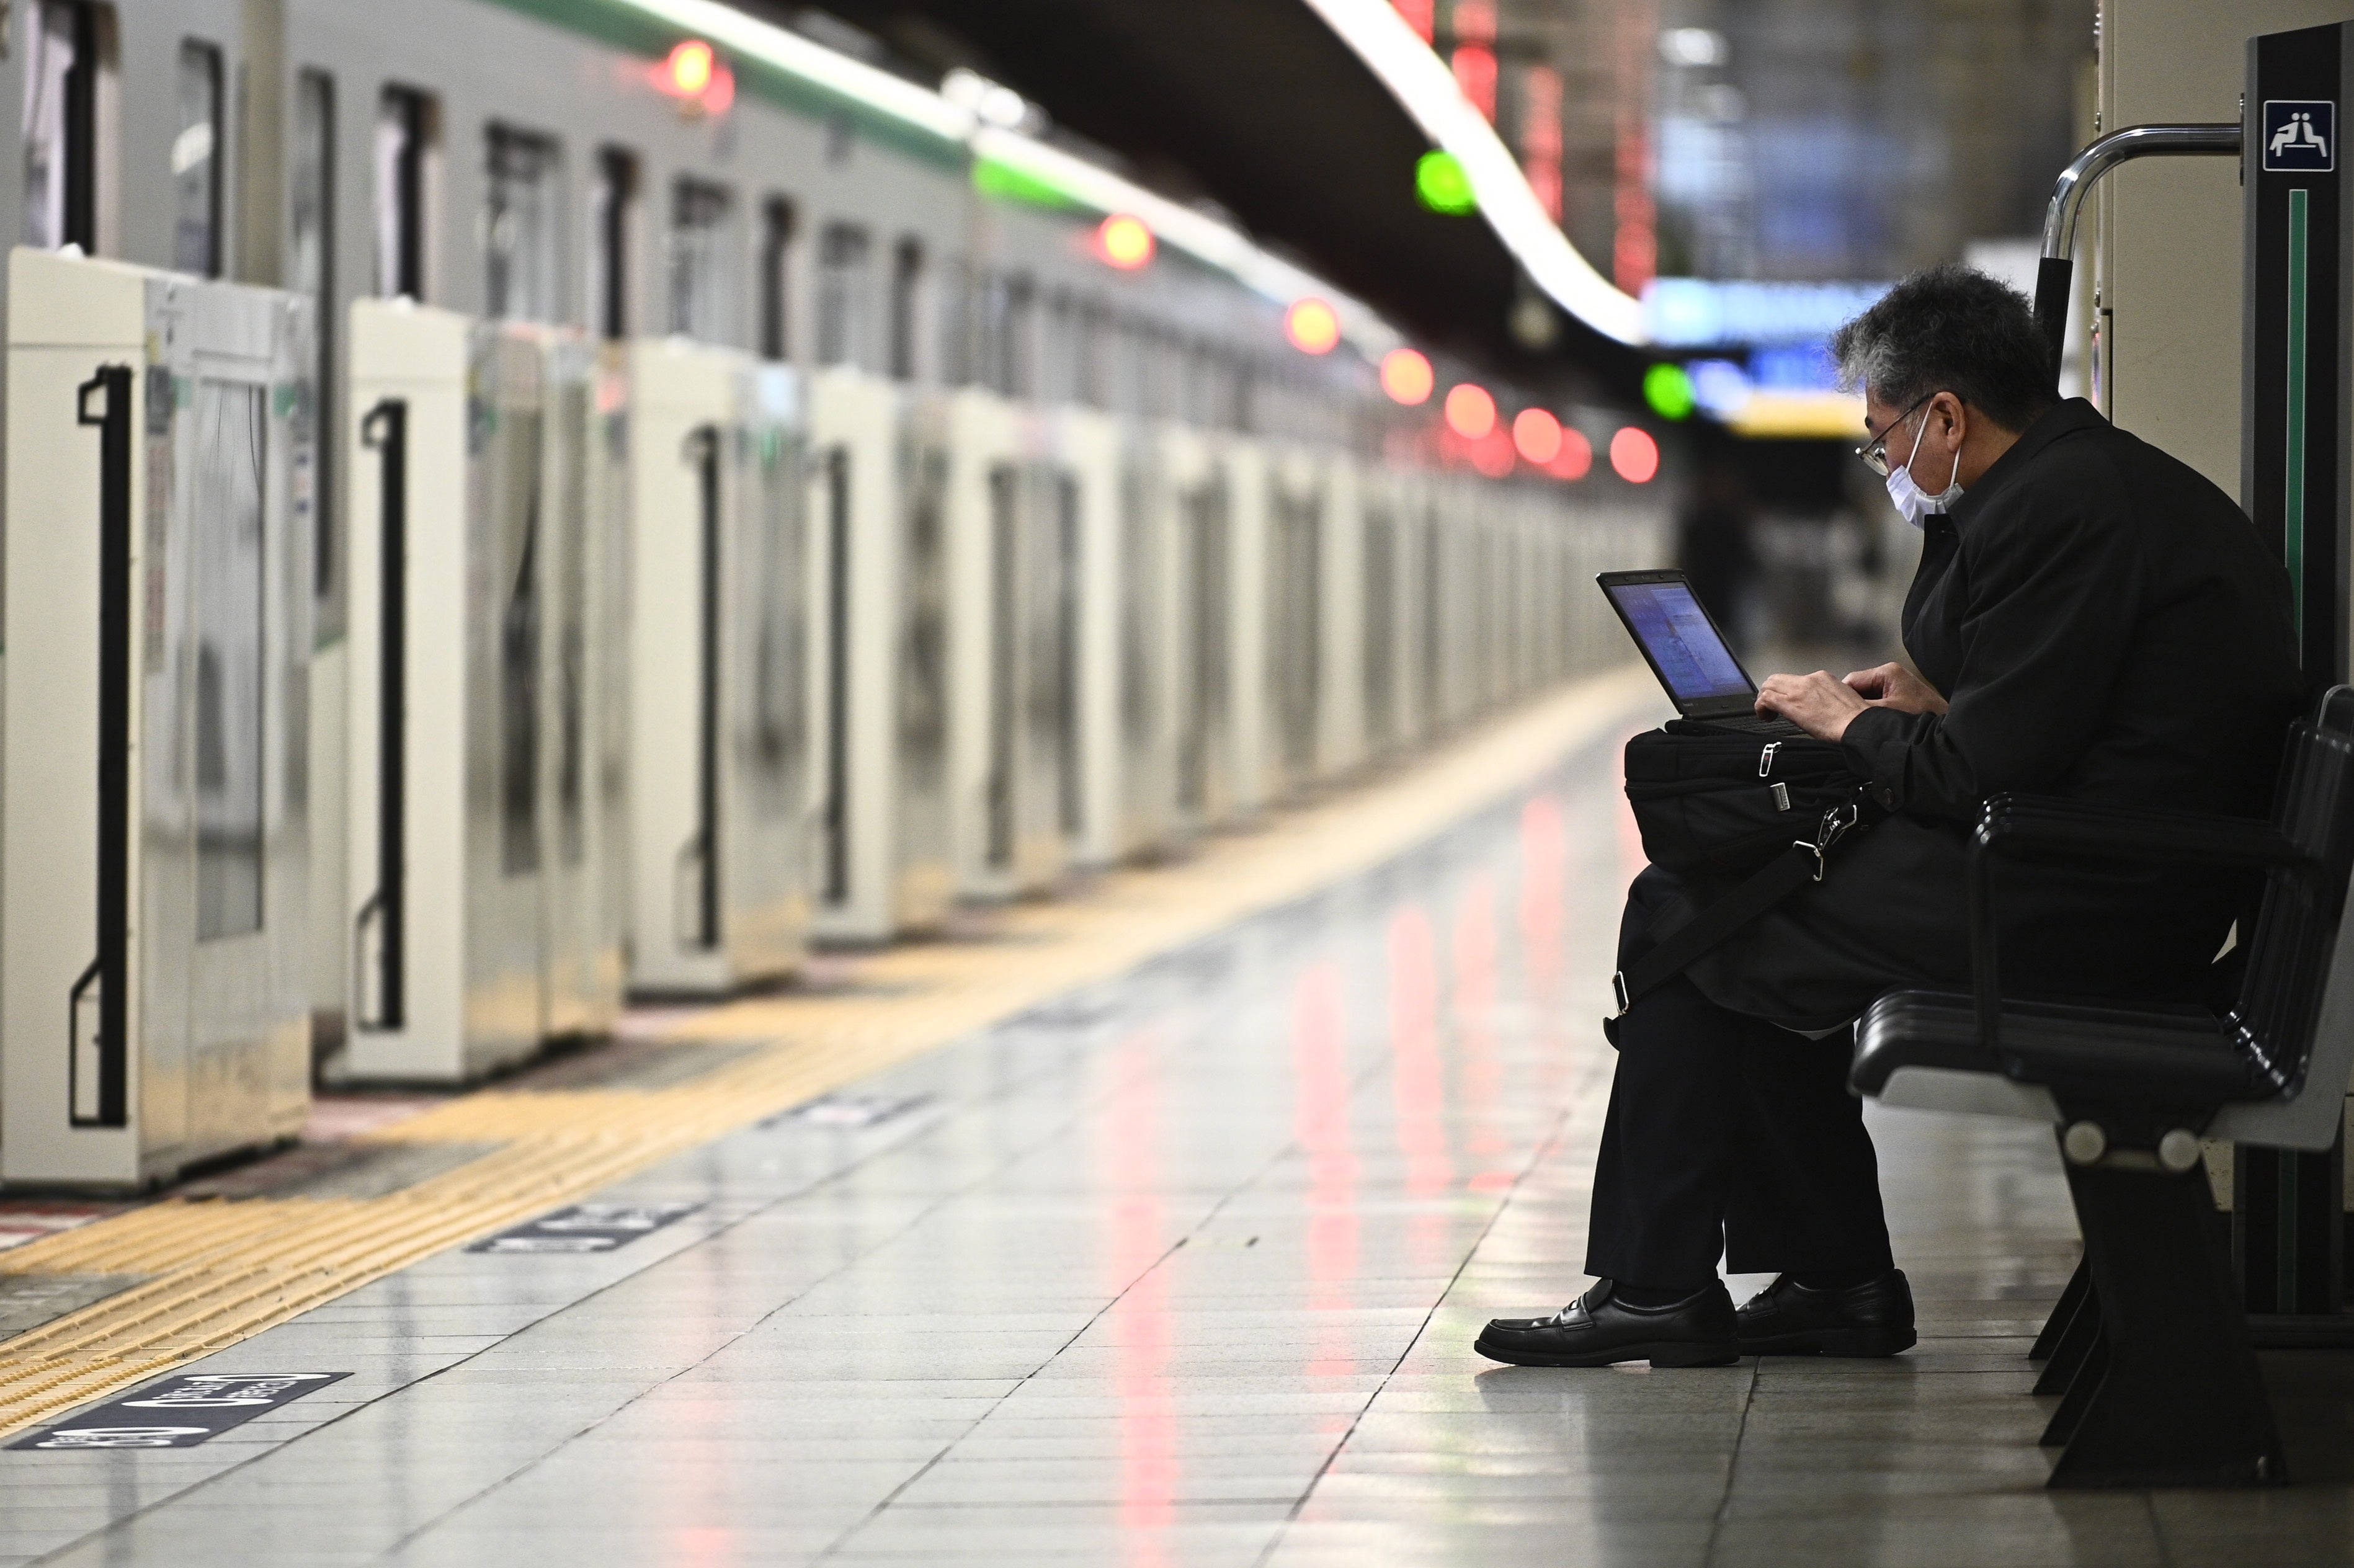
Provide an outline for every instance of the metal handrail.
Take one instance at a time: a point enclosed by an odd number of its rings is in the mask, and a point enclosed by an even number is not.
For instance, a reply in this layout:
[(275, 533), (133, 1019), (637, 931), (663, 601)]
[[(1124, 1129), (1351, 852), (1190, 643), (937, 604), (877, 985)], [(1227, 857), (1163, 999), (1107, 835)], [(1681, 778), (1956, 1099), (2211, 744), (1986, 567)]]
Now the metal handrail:
[(2126, 128), (2098, 139), (2077, 155), (2060, 175), (2047, 207), (2036, 288), (2035, 315), (2052, 349), (2055, 375), (2061, 355), (2068, 297), (2073, 281), (2073, 259), (2077, 224), (2084, 198), (2096, 180), (2121, 163), (2153, 155), (2239, 155), (2243, 128), (2237, 122), (2142, 125)]

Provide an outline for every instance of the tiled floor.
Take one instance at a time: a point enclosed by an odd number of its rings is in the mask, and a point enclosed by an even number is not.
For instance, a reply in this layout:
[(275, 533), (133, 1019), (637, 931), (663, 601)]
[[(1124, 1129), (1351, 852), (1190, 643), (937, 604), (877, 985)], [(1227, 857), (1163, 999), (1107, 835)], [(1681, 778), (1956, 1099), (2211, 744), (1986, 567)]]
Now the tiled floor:
[[(778, 1117), (674, 1159), (603, 1194), (612, 1202), (697, 1203), (694, 1213), (610, 1254), (445, 1252), (211, 1357), (196, 1371), (351, 1374), (194, 1449), (0, 1453), (0, 1563), (500, 1565), (881, 1563), (1330, 1564), (2262, 1564), (2354, 1562), (2344, 1475), (2261, 1496), (2046, 1495), (2023, 1349), (2073, 1259), (2073, 1229), (2047, 1137), (2007, 1124), (1891, 1115), (1876, 1121), (1899, 1246), (1925, 1312), (1922, 1347), (1886, 1363), (1776, 1361), (1697, 1372), (1531, 1372), (1490, 1367), (1468, 1349), (1484, 1318), (1555, 1306), (1579, 1288), (1585, 1182), (1611, 1065), (1595, 1022), (1629, 848), (1606, 747), (1419, 853), (845, 1090), (826, 1114)], [(2276, 1369), (2317, 1429), (2345, 1421), (2347, 1377), (2334, 1359)]]

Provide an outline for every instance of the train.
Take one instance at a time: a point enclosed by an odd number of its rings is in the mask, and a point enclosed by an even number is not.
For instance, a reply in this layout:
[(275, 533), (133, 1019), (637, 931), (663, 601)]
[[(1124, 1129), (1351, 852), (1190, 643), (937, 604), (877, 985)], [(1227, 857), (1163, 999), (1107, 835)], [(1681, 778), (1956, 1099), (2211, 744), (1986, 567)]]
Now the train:
[(0, 683), (0, 1181), (126, 1191), (299, 1133), (314, 1085), (463, 1085), (611, 1027), (631, 998), (709, 999), (790, 980), (814, 944), (873, 945), (938, 932), (972, 902), (1053, 895), (1095, 869), (1156, 857), (1430, 746), (1474, 719), (1626, 655), (1591, 574), (1657, 563), (1667, 546), (1662, 484), (1535, 466), (1383, 393), (1394, 328), (1212, 212), (1161, 197), (977, 76), (921, 82), (845, 36), (822, 39), (705, 0), (35, 0), (9, 9), (0, 112), (24, 179), (0, 183), (0, 225), (17, 225), (5, 280), (5, 652)]

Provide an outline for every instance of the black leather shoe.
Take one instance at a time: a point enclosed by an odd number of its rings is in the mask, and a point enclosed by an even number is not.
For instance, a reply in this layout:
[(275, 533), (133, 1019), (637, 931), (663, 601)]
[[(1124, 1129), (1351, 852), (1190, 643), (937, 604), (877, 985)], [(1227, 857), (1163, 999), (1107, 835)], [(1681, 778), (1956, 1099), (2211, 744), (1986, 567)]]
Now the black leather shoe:
[(1808, 1289), (1786, 1274), (1741, 1308), (1737, 1316), (1739, 1345), (1744, 1353), (1767, 1355), (1819, 1354), (1845, 1357), (1887, 1357), (1915, 1345), (1914, 1315), (1908, 1282), (1902, 1270), (1893, 1269), (1874, 1279), (1839, 1290)]
[(1740, 1355), (1732, 1301), (1720, 1280), (1679, 1303), (1659, 1308), (1634, 1307), (1614, 1299), (1613, 1282), (1605, 1279), (1552, 1318), (1492, 1320), (1475, 1343), (1476, 1351), (1493, 1360), (1522, 1366), (1575, 1367), (1648, 1360), (1654, 1367), (1712, 1366), (1733, 1363)]

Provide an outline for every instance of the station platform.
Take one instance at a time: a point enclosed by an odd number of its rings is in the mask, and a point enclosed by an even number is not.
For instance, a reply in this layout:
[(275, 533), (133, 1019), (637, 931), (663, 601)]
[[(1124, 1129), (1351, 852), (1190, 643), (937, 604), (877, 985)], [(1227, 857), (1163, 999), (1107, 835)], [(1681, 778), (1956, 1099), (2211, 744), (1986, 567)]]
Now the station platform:
[(2298, 1486), (2262, 1494), (2046, 1494), (2027, 1344), (2074, 1262), (2074, 1228), (2049, 1135), (2020, 1124), (1873, 1111), (1898, 1255), (1921, 1301), (1922, 1344), (1891, 1361), (1747, 1361), (1722, 1370), (1545, 1372), (1495, 1367), (1469, 1348), (1486, 1318), (1550, 1309), (1580, 1290), (1586, 1182), (1612, 1070), (1599, 1020), (1621, 892), (1640, 861), (1615, 768), (1623, 736), (1663, 715), (1648, 675), (1601, 678), (1479, 730), (1426, 761), (1212, 842), (1179, 865), (1110, 874), (1061, 900), (978, 915), (951, 940), (825, 960), (801, 988), (709, 1009), (637, 1012), (621, 1038), (464, 1097), (331, 1100), (304, 1146), (121, 1211), (21, 1204), (0, 1217), (0, 1563), (479, 1564), (1105, 1563), (1166, 1565), (2344, 1563), (2354, 1547), (2347, 1467), (2329, 1446), (2352, 1382), (2338, 1356), (2275, 1359)]

